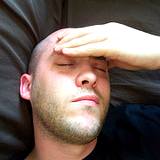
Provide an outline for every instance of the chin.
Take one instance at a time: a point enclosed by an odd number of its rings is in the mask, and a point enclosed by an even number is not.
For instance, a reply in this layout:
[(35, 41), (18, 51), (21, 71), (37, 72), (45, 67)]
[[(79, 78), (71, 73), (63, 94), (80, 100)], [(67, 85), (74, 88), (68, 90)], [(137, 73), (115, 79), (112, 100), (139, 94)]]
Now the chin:
[(81, 115), (83, 116), (78, 116), (74, 118), (69, 120), (70, 126), (74, 127), (73, 128), (73, 130), (75, 130), (78, 134), (82, 133), (80, 134), (85, 135), (86, 133), (86, 137), (87, 136), (91, 135), (91, 137), (95, 137), (91, 139), (94, 139), (96, 137), (100, 131), (102, 127), (102, 124), (99, 119), (98, 119), (93, 116), (85, 116)]

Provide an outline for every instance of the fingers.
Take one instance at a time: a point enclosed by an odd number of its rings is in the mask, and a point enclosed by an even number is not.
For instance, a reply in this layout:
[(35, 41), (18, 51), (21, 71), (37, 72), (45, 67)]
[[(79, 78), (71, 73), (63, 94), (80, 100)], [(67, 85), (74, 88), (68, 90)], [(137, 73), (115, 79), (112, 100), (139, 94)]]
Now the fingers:
[(84, 36), (87, 34), (85, 33), (78, 32), (76, 31), (80, 29), (78, 29), (74, 30), (76, 29), (73, 29), (69, 30), (65, 32), (59, 34), (58, 37), (59, 41), (58, 42), (55, 46), (54, 50), (57, 52), (61, 52), (62, 48), (68, 47), (72, 47), (70, 46), (74, 47), (78, 45), (79, 44), (80, 46), (80, 44), (77, 39), (79, 39), (79, 37)]
[(67, 33), (68, 34), (73, 30), (75, 29), (73, 28), (64, 28), (66, 29), (61, 29), (60, 32), (58, 32), (57, 36), (59, 40), (60, 43), (61, 39), (65, 37), (66, 35), (67, 37)]
[(89, 31), (88, 28), (90, 27), (86, 27), (82, 28), (73, 28), (69, 30), (62, 34), (58, 35), (58, 36), (60, 40), (58, 44), (62, 44), (72, 40), (80, 37), (83, 36), (87, 35)]
[(78, 38), (82, 36), (84, 36), (93, 32), (96, 32), (97, 30), (101, 30), (102, 26), (100, 25), (96, 25), (92, 26), (79, 28), (72, 28), (67, 30), (66, 32), (59, 35), (58, 34), (59, 40), (60, 38), (59, 44), (62, 44), (76, 38)]
[(62, 49), (62, 53), (70, 56), (84, 57), (85, 56), (93, 56), (97, 57), (100, 56), (109, 57), (109, 53), (108, 51), (108, 55), (105, 50), (107, 50), (104, 47), (104, 43), (102, 42), (94, 42), (96, 43), (87, 44), (80, 46), (72, 48), (64, 48)]
[(62, 48), (69, 48), (80, 47), (80, 46), (89, 44), (101, 42), (106, 40), (106, 37), (102, 35), (96, 34), (90, 34), (88, 35), (89, 34), (82, 36), (79, 38), (74, 39), (69, 41), (70, 42), (63, 43), (65, 44), (59, 45), (59, 44), (55, 46), (55, 51), (60, 52), (58, 51), (62, 50)]

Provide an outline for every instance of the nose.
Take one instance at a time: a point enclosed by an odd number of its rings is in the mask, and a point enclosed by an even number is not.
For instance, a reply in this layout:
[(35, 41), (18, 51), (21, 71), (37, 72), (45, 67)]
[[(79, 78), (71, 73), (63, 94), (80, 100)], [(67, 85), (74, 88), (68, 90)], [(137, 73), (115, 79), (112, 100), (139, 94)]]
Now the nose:
[(87, 66), (86, 66), (82, 69), (81, 69), (79, 74), (77, 75), (76, 80), (76, 85), (79, 87), (85, 88), (84, 87), (88, 88), (92, 88), (96, 87), (97, 81), (97, 76), (93, 71), (91, 67)]

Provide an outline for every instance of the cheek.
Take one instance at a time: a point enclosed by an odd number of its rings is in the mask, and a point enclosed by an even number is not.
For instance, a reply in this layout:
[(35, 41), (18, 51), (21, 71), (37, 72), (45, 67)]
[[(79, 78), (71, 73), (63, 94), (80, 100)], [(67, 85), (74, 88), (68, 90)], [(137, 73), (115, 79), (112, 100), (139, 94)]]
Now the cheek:
[(74, 82), (71, 78), (61, 75), (54, 75), (53, 79), (52, 77), (49, 83), (52, 83), (52, 87), (56, 92), (57, 95), (62, 98), (62, 100), (69, 95), (71, 95), (68, 93), (73, 92), (74, 88)]

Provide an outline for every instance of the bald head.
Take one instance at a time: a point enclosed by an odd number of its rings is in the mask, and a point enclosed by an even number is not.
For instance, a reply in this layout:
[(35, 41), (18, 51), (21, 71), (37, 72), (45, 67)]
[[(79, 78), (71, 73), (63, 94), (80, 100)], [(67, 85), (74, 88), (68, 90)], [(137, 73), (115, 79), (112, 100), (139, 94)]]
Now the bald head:
[(51, 34), (37, 44), (35, 48), (33, 49), (29, 65), (28, 72), (30, 74), (34, 74), (36, 70), (38, 63), (40, 59), (41, 55), (50, 52), (48, 53), (53, 53), (54, 49), (54, 45), (58, 42), (59, 38), (58, 40), (58, 35), (60, 35), (60, 34), (65, 32), (69, 29), (62, 29), (60, 30), (59, 30)]

